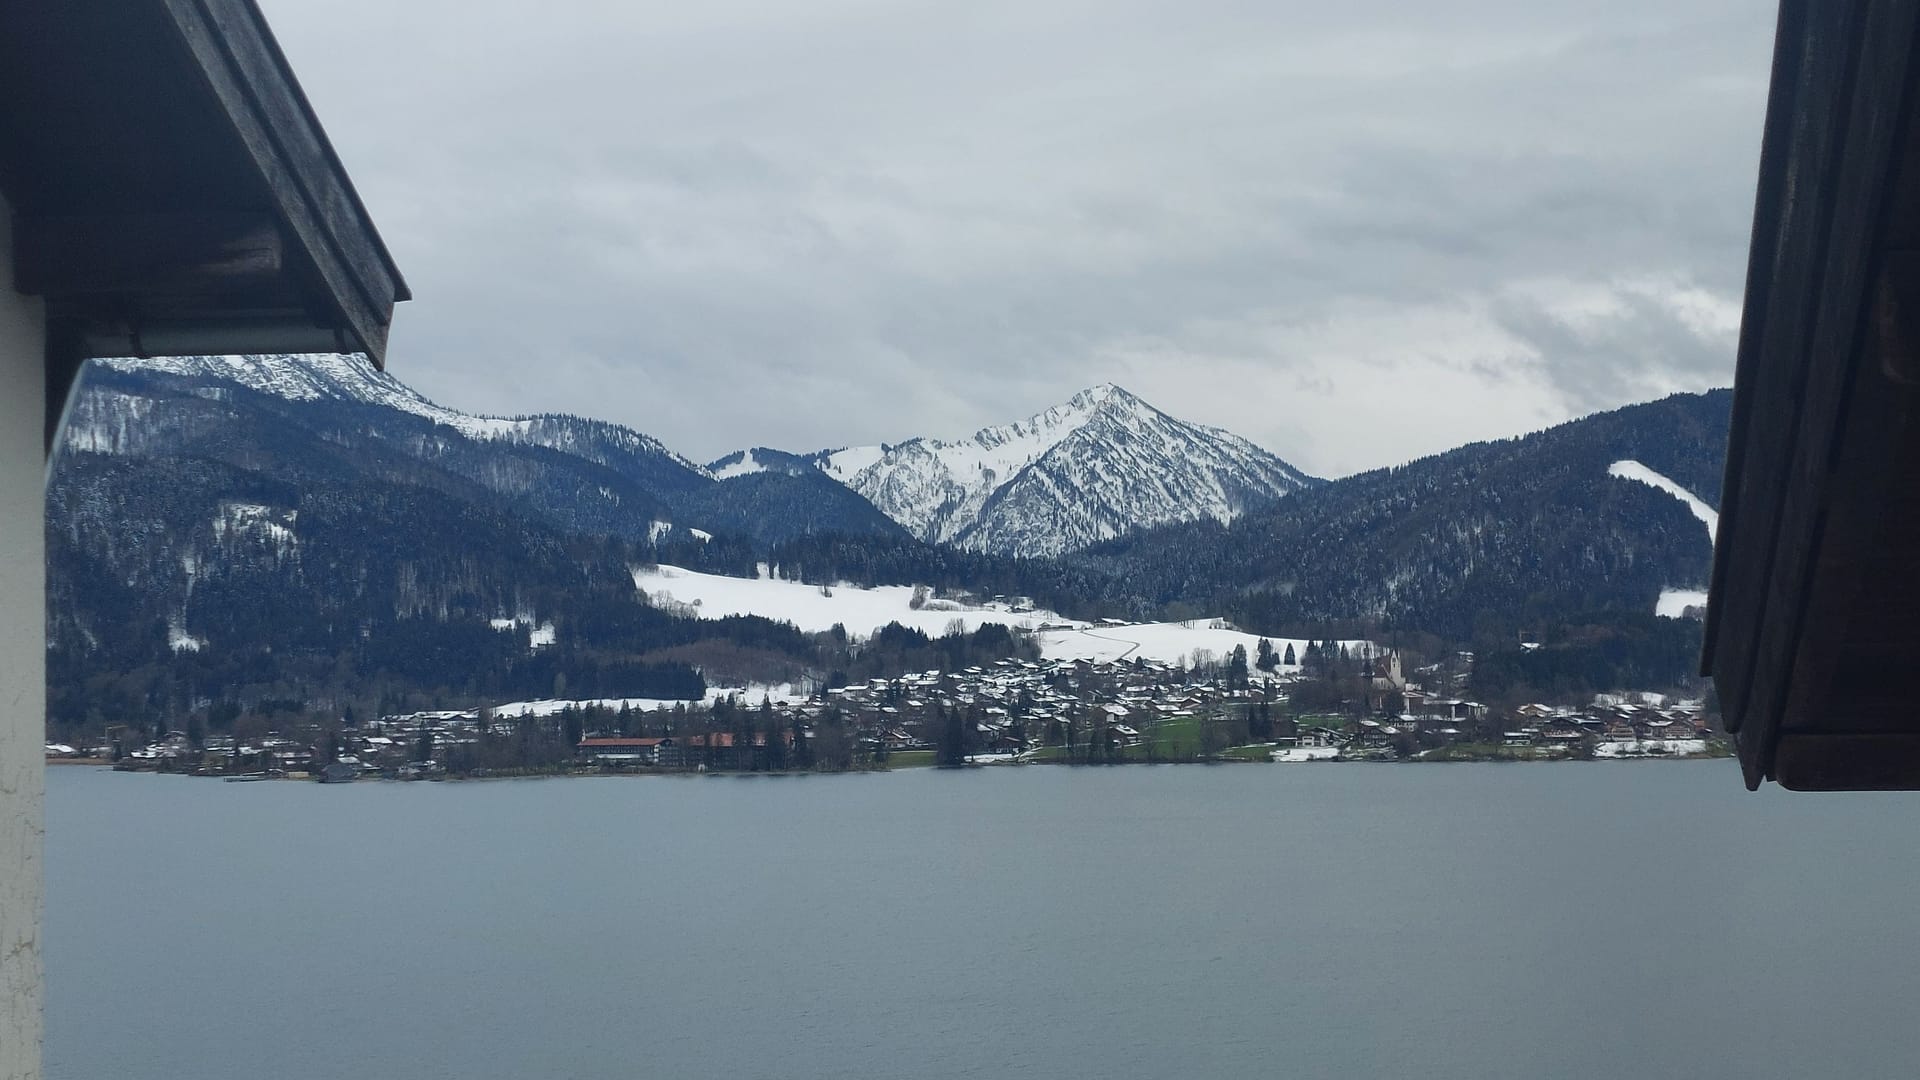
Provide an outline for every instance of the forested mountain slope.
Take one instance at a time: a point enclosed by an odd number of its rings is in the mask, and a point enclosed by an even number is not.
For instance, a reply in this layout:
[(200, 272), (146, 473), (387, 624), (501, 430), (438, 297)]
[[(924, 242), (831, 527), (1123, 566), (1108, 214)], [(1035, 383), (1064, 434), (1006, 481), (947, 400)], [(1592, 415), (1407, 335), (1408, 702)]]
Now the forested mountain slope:
[(242, 356), (95, 362), (89, 366), (66, 429), (64, 448), (146, 459), (221, 453), (276, 456), (315, 437), (337, 448), (341, 468), (367, 470), (400, 482), (435, 487), (458, 482), (464, 497), (491, 498), (567, 533), (608, 534), (636, 540), (658, 536), (666, 525), (712, 532), (750, 520), (755, 534), (769, 539), (824, 530), (853, 534), (898, 535), (901, 530), (856, 493), (811, 478), (772, 475), (744, 484), (724, 482), (641, 433), (604, 421), (561, 415), (503, 418), (473, 416), (435, 405), (358, 357), (248, 357)]
[(1274, 628), (1333, 620), (1366, 619), (1465, 639), (1489, 624), (1512, 629), (1594, 608), (1652, 612), (1661, 589), (1705, 583), (1711, 560), (1710, 536), (1684, 502), (1644, 483), (1609, 474), (1614, 461), (1635, 460), (1718, 506), (1731, 392), (1680, 395), (1591, 416), (1519, 438), (1474, 444), (1399, 466), (1328, 482), (1222, 525), (1208, 522), (1158, 528), (1101, 545), (1074, 557), (1075, 564), (1127, 582), (1150, 601), (1229, 611), (1251, 626)]
[[(1323, 634), (1336, 623), (1492, 642), (1579, 637), (1575, 624), (1640, 634), (1662, 590), (1704, 584), (1711, 554), (1705, 521), (1718, 501), (1730, 394), (1681, 395), (1336, 481), (1311, 484), (1231, 517), (1147, 528), (1063, 557), (1029, 558), (921, 541), (808, 461), (758, 451), (708, 471), (621, 427), (561, 416), (496, 422), (449, 413), (358, 368), (323, 365), (283, 383), (261, 380), (273, 366), (218, 362), (93, 368), (75, 403), (49, 485), (49, 654), (56, 715), (72, 723), (122, 710), (178, 713), (216, 699), (354, 700), (374, 709), (385, 696), (518, 697), (554, 694), (679, 697), (701, 692), (701, 666), (761, 656), (796, 669), (821, 663), (822, 644), (762, 619), (704, 623), (648, 608), (632, 589), (631, 567), (652, 560), (750, 576), (764, 563), (803, 581), (909, 584), (1031, 598), (1078, 617), (1226, 616), (1253, 632)], [(1507, 682), (1540, 681), (1541, 654), (1512, 669)]]

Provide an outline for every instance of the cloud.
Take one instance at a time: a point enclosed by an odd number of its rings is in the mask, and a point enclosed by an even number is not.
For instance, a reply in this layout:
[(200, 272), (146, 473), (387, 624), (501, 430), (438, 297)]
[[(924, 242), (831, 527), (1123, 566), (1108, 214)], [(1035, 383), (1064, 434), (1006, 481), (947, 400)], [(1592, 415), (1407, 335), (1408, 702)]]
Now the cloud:
[(1119, 380), (1177, 416), (1234, 428), (1313, 471), (1336, 475), (1666, 392), (1728, 383), (1771, 41), (1771, 9), (1757, 2), (1254, 3), (1244, 0), (935, 3), (925, 0), (502, 3), (264, 0), (267, 13), (419, 298), (399, 312), (389, 357), (396, 374), (452, 405), (482, 411), (570, 410), (632, 424), (701, 459), (750, 443), (801, 449), (953, 433), (1031, 413), (1092, 382)]

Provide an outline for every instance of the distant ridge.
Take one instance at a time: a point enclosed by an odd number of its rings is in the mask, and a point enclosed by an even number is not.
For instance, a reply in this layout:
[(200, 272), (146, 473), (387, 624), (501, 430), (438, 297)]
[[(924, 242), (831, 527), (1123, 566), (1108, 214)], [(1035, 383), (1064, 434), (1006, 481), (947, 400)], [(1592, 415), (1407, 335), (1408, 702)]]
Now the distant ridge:
[(808, 462), (861, 495), (921, 540), (985, 552), (1032, 557), (1061, 555), (1144, 527), (1201, 519), (1225, 522), (1317, 482), (1276, 456), (1231, 432), (1177, 420), (1115, 384), (1103, 383), (1022, 421), (983, 428), (963, 440), (912, 438), (899, 443), (846, 448), (803, 456), (757, 448), (728, 455), (709, 466), (716, 474), (765, 470), (793, 471)]

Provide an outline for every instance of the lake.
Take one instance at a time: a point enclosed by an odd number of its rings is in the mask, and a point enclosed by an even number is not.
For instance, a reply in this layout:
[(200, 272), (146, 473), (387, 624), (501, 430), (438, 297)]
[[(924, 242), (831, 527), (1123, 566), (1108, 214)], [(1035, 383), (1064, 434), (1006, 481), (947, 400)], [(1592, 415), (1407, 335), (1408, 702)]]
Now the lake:
[(1031, 768), (780, 778), (610, 778), (427, 784), (244, 783), (68, 767), (48, 770), (48, 1077), (340, 1077), (1115, 1078), (1415, 1075), (1430, 1077), (1910, 1077), (1920, 1074), (1920, 797), (1744, 792), (1734, 762)]

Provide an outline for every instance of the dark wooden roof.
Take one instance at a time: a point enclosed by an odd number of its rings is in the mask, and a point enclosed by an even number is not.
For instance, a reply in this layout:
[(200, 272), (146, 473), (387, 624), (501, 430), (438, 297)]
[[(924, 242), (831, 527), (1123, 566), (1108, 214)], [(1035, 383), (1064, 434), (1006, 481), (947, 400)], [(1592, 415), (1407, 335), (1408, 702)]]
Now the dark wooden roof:
[(1920, 658), (1920, 351), (1920, 131), (1914, 124), (1916, 4), (1887, 0), (1784, 0), (1781, 7), (1754, 220), (1727, 466), (1704, 654), (1750, 788), (1769, 778), (1796, 789), (1920, 788), (1920, 715), (1912, 696)]
[(85, 355), (361, 351), (381, 364), (393, 306), (410, 294), (253, 0), (10, 0), (0, 6), (0, 184), (15, 213), (15, 288), (47, 299), (50, 329)]

